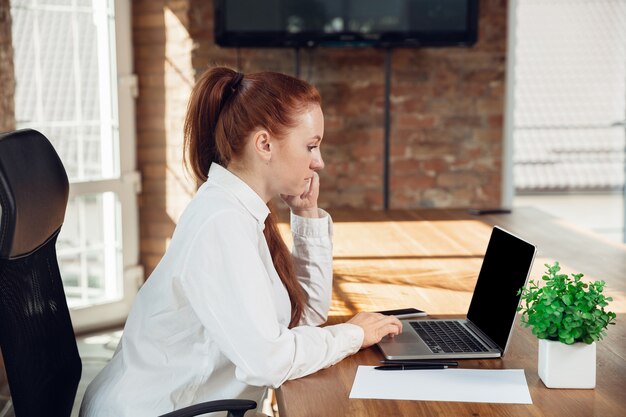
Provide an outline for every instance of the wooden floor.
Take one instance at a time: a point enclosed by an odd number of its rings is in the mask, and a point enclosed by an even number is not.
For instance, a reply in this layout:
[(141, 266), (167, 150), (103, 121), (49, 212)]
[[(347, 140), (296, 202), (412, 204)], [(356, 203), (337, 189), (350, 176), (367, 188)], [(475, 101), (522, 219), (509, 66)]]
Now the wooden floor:
[[(398, 212), (390, 219), (354, 219), (352, 213), (335, 213), (334, 301), (330, 315), (352, 315), (367, 308), (384, 309), (399, 308), (397, 298), (413, 299), (416, 307), (425, 309), (431, 313), (462, 313), (466, 311), (487, 242), (484, 238), (485, 234), (476, 231), (487, 226), (467, 222), (449, 221), (442, 219), (435, 222), (425, 221), (415, 221), (414, 214), (406, 212)], [(438, 228), (453, 230), (456, 240), (471, 242), (470, 249), (463, 246), (451, 244), (450, 238), (434, 232)], [(456, 277), (453, 281), (443, 278)]]

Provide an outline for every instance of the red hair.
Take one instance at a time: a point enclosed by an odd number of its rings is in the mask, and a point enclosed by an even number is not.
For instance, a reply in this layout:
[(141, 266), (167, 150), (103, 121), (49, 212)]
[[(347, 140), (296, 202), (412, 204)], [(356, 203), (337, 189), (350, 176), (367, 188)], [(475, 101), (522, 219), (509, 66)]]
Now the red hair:
[[(222, 66), (208, 70), (200, 76), (192, 91), (184, 125), (184, 145), (185, 165), (199, 183), (206, 181), (211, 163), (216, 162), (227, 168), (232, 156), (242, 156), (246, 138), (256, 129), (261, 127), (277, 138), (283, 138), (289, 129), (297, 125), (296, 116), (312, 104), (321, 105), (321, 99), (318, 91), (314, 87), (302, 80), (281, 73), (266, 72), (244, 75)], [(274, 214), (270, 213), (265, 222), (264, 234), (270, 251), (275, 268), (289, 295), (292, 309), (289, 327), (294, 327), (299, 323), (306, 301), (306, 296), (296, 277), (292, 257), (279, 232)]]

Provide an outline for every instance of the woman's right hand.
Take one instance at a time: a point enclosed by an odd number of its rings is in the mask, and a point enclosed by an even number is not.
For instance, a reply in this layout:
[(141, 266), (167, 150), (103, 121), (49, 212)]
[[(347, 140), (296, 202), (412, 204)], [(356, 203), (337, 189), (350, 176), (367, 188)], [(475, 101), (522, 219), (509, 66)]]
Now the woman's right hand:
[(385, 336), (390, 335), (394, 336), (402, 332), (402, 324), (399, 319), (394, 316), (387, 316), (379, 313), (365, 312), (360, 312), (347, 322), (358, 326), (362, 328), (364, 332), (364, 338), (361, 348), (366, 348), (377, 343)]

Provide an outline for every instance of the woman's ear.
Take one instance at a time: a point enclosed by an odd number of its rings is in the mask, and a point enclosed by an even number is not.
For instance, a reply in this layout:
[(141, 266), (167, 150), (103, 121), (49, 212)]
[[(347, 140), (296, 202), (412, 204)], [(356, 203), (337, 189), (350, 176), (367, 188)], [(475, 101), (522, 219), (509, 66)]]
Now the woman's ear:
[(270, 134), (265, 130), (258, 130), (254, 135), (253, 140), (255, 153), (261, 158), (263, 162), (267, 163), (271, 160), (272, 146), (273, 146)]

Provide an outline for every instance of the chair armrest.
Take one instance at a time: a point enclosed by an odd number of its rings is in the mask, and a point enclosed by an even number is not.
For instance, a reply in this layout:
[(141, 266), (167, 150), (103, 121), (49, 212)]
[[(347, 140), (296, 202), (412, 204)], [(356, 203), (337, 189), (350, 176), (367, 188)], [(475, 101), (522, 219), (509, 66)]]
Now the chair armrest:
[(161, 415), (160, 417), (191, 417), (213, 412), (224, 411), (228, 411), (228, 417), (242, 417), (247, 410), (254, 409), (258, 406), (255, 401), (247, 400), (227, 399), (229, 400), (216, 400), (193, 405)]

